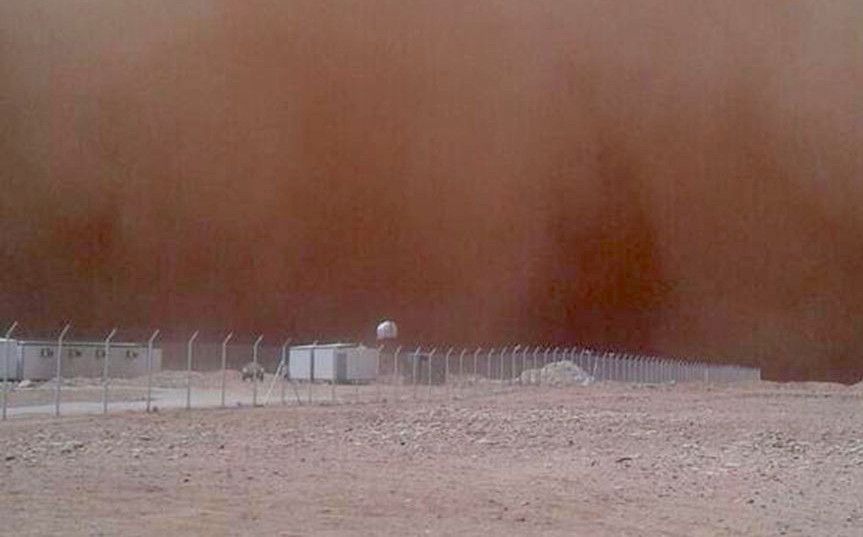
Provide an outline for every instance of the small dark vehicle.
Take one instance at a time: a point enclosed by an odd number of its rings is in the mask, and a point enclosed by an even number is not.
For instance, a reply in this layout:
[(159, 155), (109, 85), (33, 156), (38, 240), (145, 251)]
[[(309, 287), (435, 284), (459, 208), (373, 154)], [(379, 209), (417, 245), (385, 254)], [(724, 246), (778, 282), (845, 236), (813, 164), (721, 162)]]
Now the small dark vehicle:
[(241, 381), (251, 380), (264, 381), (264, 370), (262, 366), (253, 362), (245, 364), (241, 370)]

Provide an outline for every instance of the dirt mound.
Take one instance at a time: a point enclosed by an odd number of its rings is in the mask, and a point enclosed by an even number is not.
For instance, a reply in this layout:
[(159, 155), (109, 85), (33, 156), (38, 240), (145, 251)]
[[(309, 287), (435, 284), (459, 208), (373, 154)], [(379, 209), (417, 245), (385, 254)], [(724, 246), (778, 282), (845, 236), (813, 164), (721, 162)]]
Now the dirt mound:
[(524, 383), (533, 383), (540, 382), (546, 384), (558, 386), (569, 385), (580, 385), (585, 386), (591, 384), (595, 381), (594, 377), (589, 374), (581, 368), (571, 361), (566, 360), (551, 363), (540, 369), (530, 369), (523, 372), (520, 379)]

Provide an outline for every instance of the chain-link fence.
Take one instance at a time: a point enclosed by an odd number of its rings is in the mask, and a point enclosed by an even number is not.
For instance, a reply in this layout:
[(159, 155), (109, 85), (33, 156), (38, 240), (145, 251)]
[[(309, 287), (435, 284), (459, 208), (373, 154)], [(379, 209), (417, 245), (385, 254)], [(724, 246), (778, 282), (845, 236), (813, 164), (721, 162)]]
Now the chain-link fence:
[(0, 345), (3, 375), (2, 396), (2, 417), (106, 413), (113, 411), (146, 411), (247, 406), (370, 403), (384, 403), (418, 399), (444, 400), (517, 390), (611, 381), (627, 383), (722, 383), (760, 380), (759, 368), (592, 350), (587, 348), (522, 345), (471, 348), (387, 345), (369, 349), (360, 345), (315, 343), (296, 345), (288, 338), (274, 344), (263, 335), (245, 338), (229, 334), (209, 339), (196, 332), (183, 340), (161, 340), (157, 330), (142, 342), (114, 342), (117, 331), (113, 330), (101, 341), (72, 341), (68, 325), (53, 339), (12, 339), (18, 324), (12, 323)]

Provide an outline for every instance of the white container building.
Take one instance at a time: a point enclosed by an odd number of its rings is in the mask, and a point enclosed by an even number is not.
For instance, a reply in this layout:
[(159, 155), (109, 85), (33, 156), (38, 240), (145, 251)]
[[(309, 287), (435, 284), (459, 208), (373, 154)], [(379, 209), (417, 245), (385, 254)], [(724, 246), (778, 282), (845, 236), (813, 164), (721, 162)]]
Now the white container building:
[(291, 380), (332, 382), (341, 383), (361, 383), (370, 382), (376, 379), (378, 370), (379, 354), (378, 350), (361, 345), (349, 343), (335, 343), (331, 344), (316, 344), (291, 347), (288, 360), (288, 375)]
[[(47, 380), (56, 377), (57, 357), (57, 341), (7, 340), (0, 339), (0, 379), (6, 370), (10, 380)], [(63, 378), (84, 377), (102, 377), (105, 357), (105, 347), (103, 342), (71, 342), (63, 342), (62, 351), (61, 374)], [(117, 342), (110, 345), (110, 351), (108, 376), (116, 378), (129, 378), (145, 375), (147, 371), (147, 344)], [(152, 371), (159, 371), (161, 367), (161, 349), (154, 348), (152, 354)], [(8, 371), (6, 369), (7, 351), (9, 359)]]

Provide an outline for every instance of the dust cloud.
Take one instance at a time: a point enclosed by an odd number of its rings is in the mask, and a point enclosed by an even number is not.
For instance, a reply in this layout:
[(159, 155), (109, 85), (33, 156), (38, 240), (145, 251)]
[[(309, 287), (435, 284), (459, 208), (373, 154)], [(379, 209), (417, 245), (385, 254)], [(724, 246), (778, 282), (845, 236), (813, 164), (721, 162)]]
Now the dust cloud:
[(762, 365), (768, 377), (852, 380), (863, 372), (859, 351), (863, 344), (863, 182), (863, 4), (853, 1), (784, 3), (649, 1), (508, 1), (80, 2), (11, 0), (0, 4), (0, 217), (0, 316), (44, 333), (71, 319), (79, 334), (99, 334), (115, 322), (133, 331), (161, 325), (180, 335), (193, 328), (286, 334), (305, 339), (366, 338), (381, 317), (399, 320), (407, 341), (469, 343), (574, 343)]

